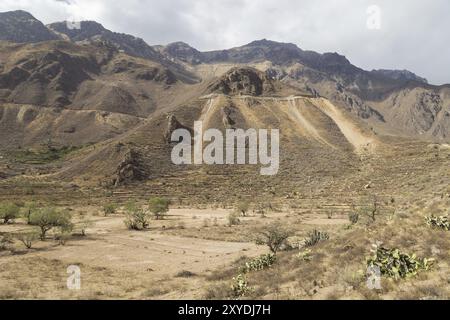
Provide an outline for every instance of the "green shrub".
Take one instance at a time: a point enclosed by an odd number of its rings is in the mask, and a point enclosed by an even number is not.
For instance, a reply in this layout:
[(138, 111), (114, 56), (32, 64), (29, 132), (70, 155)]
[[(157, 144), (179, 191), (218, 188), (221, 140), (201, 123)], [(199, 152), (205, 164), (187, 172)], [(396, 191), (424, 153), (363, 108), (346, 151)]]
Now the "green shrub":
[(448, 231), (450, 230), (450, 221), (449, 221), (447, 216), (437, 216), (431, 215), (433, 216), (426, 217), (426, 224), (432, 228), (437, 228), (442, 229)]
[(31, 214), (30, 219), (30, 224), (34, 225), (39, 227), (41, 232), (40, 236), (41, 240), (45, 240), (47, 232), (53, 228), (59, 227), (66, 232), (70, 232), (73, 228), (73, 224), (71, 222), (71, 216), (69, 212), (65, 211), (58, 211), (53, 208), (42, 208)]
[(310, 232), (305, 240), (305, 245), (306, 247), (310, 247), (314, 246), (323, 241), (329, 240), (329, 235), (328, 233), (319, 231), (315, 229), (311, 232)]
[(252, 271), (259, 271), (269, 267), (273, 265), (276, 261), (276, 256), (273, 254), (266, 254), (251, 260), (251, 261), (247, 262), (244, 266), (240, 268), (240, 272), (246, 274), (244, 273), (248, 273)]
[(164, 198), (154, 197), (149, 200), (149, 209), (155, 217), (158, 220), (163, 219), (165, 214), (169, 211), (169, 206), (170, 202), (169, 200)]
[(12, 203), (2, 203), (4, 204), (0, 204), (0, 219), (2, 219), (4, 224), (11, 222), (9, 221), (13, 221), (20, 216), (20, 209), (16, 204)]
[(147, 212), (142, 208), (138, 206), (134, 203), (133, 202), (129, 202), (126, 206), (126, 218), (124, 222), (127, 228), (131, 230), (135, 230), (139, 231), (147, 229), (149, 226), (149, 222), (150, 218), (148, 212)]
[(117, 204), (113, 203), (108, 203), (104, 205), (103, 208), (104, 215), (105, 217), (112, 214), (115, 214), (117, 210)]
[(17, 235), (16, 238), (24, 244), (24, 245), (27, 249), (31, 249), (34, 242), (38, 240), (40, 236), (39, 233), (35, 232), (29, 232), (27, 233), (22, 233)]
[(373, 256), (367, 259), (367, 267), (378, 267), (382, 275), (392, 278), (398, 279), (399, 278), (405, 278), (417, 275), (418, 272), (422, 270), (428, 271), (433, 264), (434, 260), (432, 259), (423, 259), (417, 258), (415, 254), (411, 255), (402, 252), (398, 249), (389, 249), (382, 247), (377, 247), (377, 248)]

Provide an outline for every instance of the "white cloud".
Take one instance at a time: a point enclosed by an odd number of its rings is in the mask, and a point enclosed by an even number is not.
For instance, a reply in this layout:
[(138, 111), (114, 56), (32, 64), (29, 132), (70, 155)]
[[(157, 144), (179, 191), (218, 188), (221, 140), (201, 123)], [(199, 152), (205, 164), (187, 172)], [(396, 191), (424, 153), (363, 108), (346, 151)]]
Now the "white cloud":
[[(440, 84), (450, 82), (450, 45), (448, 41), (450, 2), (446, 0), (435, 0), (426, 2), (421, 0), (324, 0), (320, 1), (308, 0), (205, 0), (130, 0), (126, 1), (108, 0), (1, 0), (0, 11), (19, 9), (27, 10), (45, 23), (73, 18), (86, 20), (95, 20), (114, 31), (129, 33), (143, 38), (151, 44), (163, 44), (175, 41), (184, 41), (201, 50), (223, 49), (244, 44), (256, 39), (266, 38), (280, 41), (297, 43), (301, 48), (322, 52), (329, 51), (342, 53), (348, 57), (351, 62), (366, 69), (379, 68), (391, 68), (408, 69), (428, 78), (431, 82)], [(382, 11), (381, 30), (369, 30), (366, 25), (368, 7), (373, 4), (378, 5)]]

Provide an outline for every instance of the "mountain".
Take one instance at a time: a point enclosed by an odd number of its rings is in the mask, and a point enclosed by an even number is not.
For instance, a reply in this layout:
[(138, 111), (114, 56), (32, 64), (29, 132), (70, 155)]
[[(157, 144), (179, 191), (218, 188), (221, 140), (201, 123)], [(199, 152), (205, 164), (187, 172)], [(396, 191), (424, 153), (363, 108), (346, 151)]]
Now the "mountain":
[[(35, 44), (0, 42), (0, 149), (35, 148), (49, 140), (58, 147), (76, 146), (84, 150), (50, 171), (53, 176), (66, 181), (81, 179), (78, 183), (114, 186), (141, 181), (155, 181), (167, 175), (192, 173), (192, 177), (218, 175), (222, 168), (170, 166), (170, 135), (174, 128), (193, 129), (194, 120), (202, 120), (207, 128), (281, 128), (282, 140), (285, 147), (280, 181), (262, 181), (252, 169), (231, 170), (211, 188), (211, 180), (204, 186), (206, 191), (218, 189), (231, 182), (231, 188), (240, 189), (242, 181), (247, 181), (249, 189), (255, 180), (267, 184), (267, 190), (297, 174), (300, 180), (315, 173), (315, 163), (331, 177), (344, 175), (359, 165), (358, 159), (383, 153), (392, 142), (391, 138), (446, 142), (450, 136), (450, 86), (433, 86), (409, 71), (383, 70), (366, 71), (353, 65), (347, 58), (337, 53), (318, 53), (301, 49), (294, 44), (277, 42), (264, 39), (226, 50), (202, 52), (181, 41), (164, 46), (150, 46), (141, 39), (107, 30), (96, 21), (81, 22), (79, 29), (72, 29), (62, 22), (50, 24), (47, 30), (53, 39)], [(328, 168), (330, 161), (336, 161), (332, 168)], [(189, 188), (180, 192), (189, 194)]]
[(146, 44), (144, 40), (130, 35), (113, 32), (104, 28), (101, 24), (93, 21), (82, 21), (80, 24), (80, 28), (68, 28), (67, 22), (59, 22), (48, 25), (48, 28), (58, 33), (66, 36), (71, 40), (75, 42), (100, 40), (107, 41), (115, 45), (118, 50), (122, 50), (129, 55), (151, 59), (161, 59), (161, 56), (150, 46)]
[(347, 58), (336, 53), (327, 53), (321, 54), (311, 51), (305, 51), (290, 43), (281, 43), (264, 39), (255, 41), (243, 46), (220, 51), (201, 52), (184, 43), (174, 43), (157, 49), (171, 60), (181, 62), (197, 70), (205, 77), (217, 76), (236, 66), (252, 66), (272, 77), (287, 83), (311, 95), (326, 97), (336, 105), (356, 115), (380, 132), (420, 138), (429, 138), (445, 142), (450, 136), (450, 130), (447, 116), (450, 112), (450, 105), (448, 93), (450, 86), (437, 86), (429, 85), (426, 79), (422, 78), (407, 70), (380, 70), (366, 71), (351, 64)]
[(108, 42), (97, 42), (81, 44), (65, 41), (53, 41), (34, 44), (16, 44), (0, 42), (0, 54), (2, 58), (0, 66), (0, 128), (2, 135), (0, 146), (33, 146), (50, 138), (58, 145), (81, 145), (101, 141), (123, 133), (158, 109), (169, 108), (183, 101), (185, 96), (184, 87), (185, 77), (154, 61), (133, 57), (121, 52)]
[(418, 76), (412, 72), (407, 70), (391, 70), (381, 69), (379, 70), (372, 70), (372, 73), (380, 75), (391, 78), (395, 80), (406, 81), (413, 81), (428, 84), (428, 80), (424, 78)]
[(32, 43), (60, 39), (57, 35), (44, 26), (44, 24), (35, 18), (30, 13), (19, 10), (18, 11), (4, 12), (0, 12), (0, 40), (9, 41), (19, 43)]

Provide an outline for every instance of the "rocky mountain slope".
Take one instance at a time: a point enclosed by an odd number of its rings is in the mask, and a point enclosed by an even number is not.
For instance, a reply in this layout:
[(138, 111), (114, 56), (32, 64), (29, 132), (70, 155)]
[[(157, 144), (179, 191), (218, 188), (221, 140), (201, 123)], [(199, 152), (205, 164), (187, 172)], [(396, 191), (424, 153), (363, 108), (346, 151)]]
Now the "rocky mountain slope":
[(18, 10), (19, 11), (5, 12), (0, 12), (0, 40), (10, 41), (18, 43), (31, 43), (54, 40), (58, 39), (58, 36), (45, 27), (43, 23), (38, 20), (29, 13), (24, 11)]
[[(178, 175), (207, 181), (204, 187), (211, 190), (227, 184), (236, 189), (252, 189), (255, 183), (265, 185), (268, 192), (277, 185), (304, 181), (318, 172), (325, 177), (321, 184), (362, 168), (364, 157), (379, 157), (388, 149), (393, 137), (399, 141), (422, 140), (448, 143), (450, 132), (450, 86), (435, 87), (410, 72), (390, 70), (366, 71), (351, 64), (345, 57), (335, 53), (319, 53), (302, 50), (295, 45), (262, 40), (228, 50), (201, 52), (182, 42), (152, 47), (135, 37), (109, 31), (96, 22), (83, 22), (80, 29), (68, 29), (66, 23), (54, 23), (47, 27), (52, 41), (29, 43), (0, 42), (0, 148), (10, 151), (19, 148), (35, 148), (48, 141), (60, 148), (74, 146), (81, 149), (54, 167), (45, 168), (48, 178), (94, 185), (117, 186), (128, 183), (152, 181)], [(280, 175), (271, 180), (262, 178), (253, 167), (223, 168), (172, 165), (170, 159), (171, 144), (168, 138), (174, 128), (182, 127), (191, 130), (195, 120), (204, 120), (206, 128), (280, 128), (283, 145)], [(33, 34), (23, 42), (33, 42), (39, 34)], [(212, 187), (210, 176), (219, 177)]]

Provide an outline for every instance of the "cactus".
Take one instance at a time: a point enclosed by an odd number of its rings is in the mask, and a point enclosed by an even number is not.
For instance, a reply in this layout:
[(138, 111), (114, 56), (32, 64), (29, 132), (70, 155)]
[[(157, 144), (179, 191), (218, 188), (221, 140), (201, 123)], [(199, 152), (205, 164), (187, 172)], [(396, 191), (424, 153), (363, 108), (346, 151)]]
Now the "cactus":
[(271, 266), (275, 263), (277, 257), (273, 254), (265, 254), (267, 255), (262, 255), (248, 262), (242, 267), (240, 268), (240, 272), (244, 274), (248, 273), (252, 271), (258, 271), (262, 270)]
[(310, 247), (314, 246), (320, 242), (324, 241), (329, 240), (329, 235), (328, 233), (319, 231), (315, 229), (316, 230), (314, 230), (308, 234), (308, 236), (305, 240), (305, 245), (306, 247)]
[(426, 222), (429, 227), (433, 228), (437, 228), (442, 229), (448, 231), (450, 230), (450, 221), (449, 221), (447, 216), (436, 216), (432, 215), (428, 217), (426, 217)]
[(233, 283), (231, 287), (232, 290), (235, 297), (241, 297), (245, 296), (253, 290), (248, 286), (248, 283), (245, 276), (246, 275), (241, 274), (240, 273), (237, 277), (233, 278)]
[(411, 277), (417, 275), (422, 270), (427, 271), (432, 267), (434, 260), (432, 259), (419, 259), (415, 254), (409, 255), (400, 251), (399, 249), (389, 249), (382, 247), (377, 247), (373, 256), (367, 259), (367, 267), (378, 267), (382, 275), (395, 279)]

